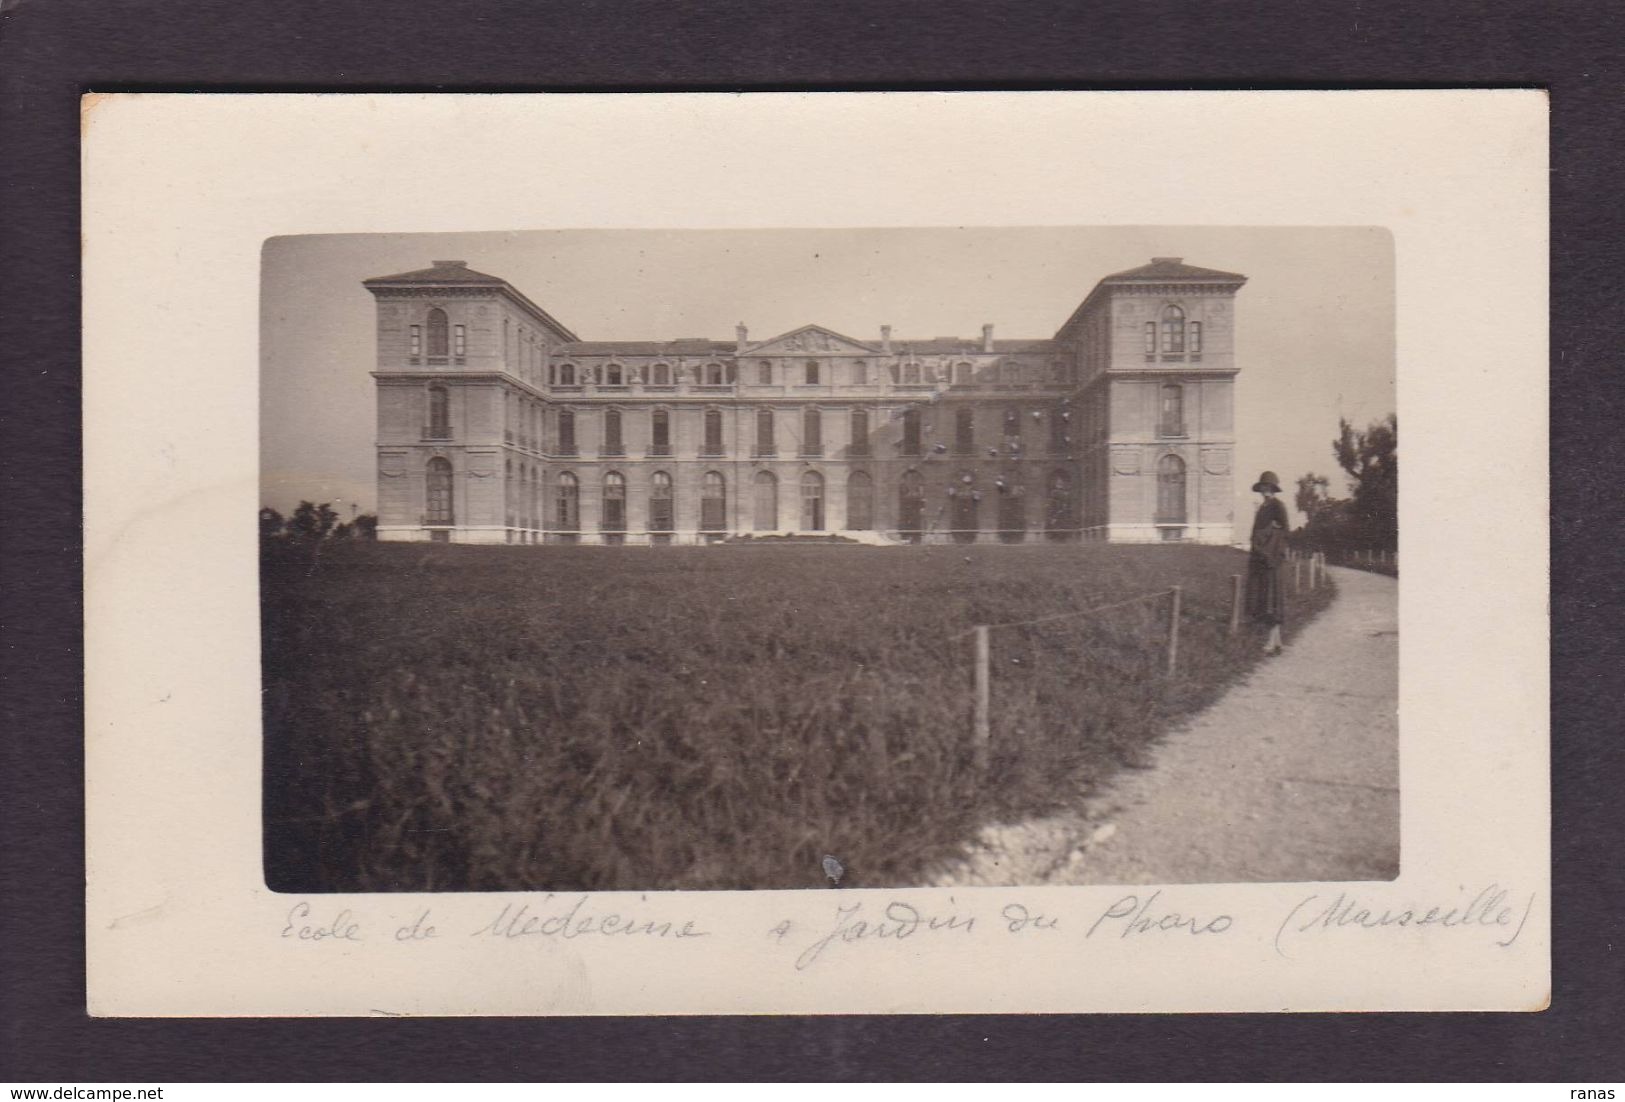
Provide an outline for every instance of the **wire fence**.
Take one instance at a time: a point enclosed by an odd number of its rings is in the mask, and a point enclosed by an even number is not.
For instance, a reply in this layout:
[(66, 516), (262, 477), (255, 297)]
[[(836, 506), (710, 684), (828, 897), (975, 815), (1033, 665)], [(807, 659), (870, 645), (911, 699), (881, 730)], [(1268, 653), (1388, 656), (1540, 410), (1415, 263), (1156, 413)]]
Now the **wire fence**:
[[(973, 640), (972, 674), (973, 696), (972, 734), (979, 764), (986, 764), (992, 737), (993, 715), (1000, 687), (1031, 688), (1041, 693), (1054, 678), (1045, 679), (1044, 667), (1061, 655), (1073, 685), (1078, 677), (1151, 683), (1160, 678), (1172, 679), (1178, 676), (1181, 628), (1184, 615), (1184, 586), (1176, 585), (1081, 609), (1022, 620), (977, 624), (949, 638)], [(1282, 588), (1298, 594), (1327, 585), (1325, 556), (1317, 552), (1295, 553), (1283, 564)], [(1247, 591), (1245, 574), (1232, 574), (1227, 634), (1240, 633)]]

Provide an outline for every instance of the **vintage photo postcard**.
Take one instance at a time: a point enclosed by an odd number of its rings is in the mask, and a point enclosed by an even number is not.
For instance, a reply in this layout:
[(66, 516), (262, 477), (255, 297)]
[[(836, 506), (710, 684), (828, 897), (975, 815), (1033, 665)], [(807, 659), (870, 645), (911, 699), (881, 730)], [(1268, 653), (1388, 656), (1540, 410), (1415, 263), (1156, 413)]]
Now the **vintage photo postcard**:
[(1546, 104), (1536, 93), (612, 96), (129, 96), (86, 102), (87, 932), (94, 1015), (589, 1014), (1542, 1009), (1549, 993), (1545, 549), (1545, 516)]

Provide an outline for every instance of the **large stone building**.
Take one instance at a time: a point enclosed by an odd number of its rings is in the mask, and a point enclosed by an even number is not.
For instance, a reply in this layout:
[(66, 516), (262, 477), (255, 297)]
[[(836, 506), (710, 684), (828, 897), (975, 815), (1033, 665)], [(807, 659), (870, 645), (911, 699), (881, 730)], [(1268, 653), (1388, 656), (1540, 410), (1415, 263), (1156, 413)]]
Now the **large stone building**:
[(867, 542), (1019, 541), (1045, 539), (1229, 542), (1233, 538), (1234, 298), (1246, 277), (1165, 258), (1101, 279), (1051, 339), (998, 340), (989, 324), (978, 339), (896, 337), (883, 325), (876, 338), (857, 339), (813, 324), (757, 341), (741, 323), (732, 340), (585, 341), (507, 282), (456, 261), (363, 282), (377, 299), (378, 538), (479, 543), (696, 543), (745, 536), (832, 533)]

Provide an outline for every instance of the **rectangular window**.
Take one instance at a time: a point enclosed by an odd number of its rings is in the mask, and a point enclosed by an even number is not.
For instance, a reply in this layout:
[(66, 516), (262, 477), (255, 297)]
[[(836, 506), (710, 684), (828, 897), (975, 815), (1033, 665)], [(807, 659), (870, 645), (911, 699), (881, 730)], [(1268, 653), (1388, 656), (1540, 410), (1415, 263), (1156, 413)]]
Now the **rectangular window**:
[(1185, 428), (1183, 416), (1183, 390), (1182, 386), (1172, 384), (1161, 387), (1160, 426), (1161, 434), (1167, 436), (1181, 436), (1185, 434)]
[(866, 362), (862, 360), (858, 360), (853, 363), (851, 370), (851, 380), (853, 385), (866, 385), (868, 382), (868, 370)]
[(652, 415), (652, 440), (651, 453), (658, 456), (671, 455), (670, 437), (669, 414), (666, 410), (655, 410)]
[(801, 454), (805, 456), (822, 456), (821, 412), (816, 409), (809, 409), (804, 412), (804, 427)]
[(624, 454), (622, 427), (622, 413), (618, 410), (608, 410), (605, 414), (605, 429), (604, 454), (618, 456)]
[(776, 447), (774, 425), (774, 413), (770, 410), (759, 410), (757, 414), (756, 429), (756, 443), (755, 454), (759, 456), (771, 456), (776, 455)]
[(1194, 355), (1202, 353), (1202, 322), (1192, 322), (1187, 325), (1188, 343), (1188, 351)]
[(808, 361), (805, 366), (805, 382), (809, 385), (816, 385), (820, 383), (820, 364), (816, 361)]
[(709, 456), (719, 456), (723, 454), (722, 433), (722, 416), (719, 410), (707, 410), (704, 414), (704, 427), (703, 454)]
[(759, 385), (771, 385), (773, 381), (773, 374), (771, 362), (763, 361), (758, 365), (758, 381)]
[(956, 411), (955, 449), (957, 454), (966, 455), (971, 454), (974, 450), (974, 411), (967, 408)]
[(869, 422), (869, 415), (867, 410), (858, 409), (852, 411), (850, 420), (851, 430), (851, 441), (849, 454), (853, 456), (867, 456), (871, 454)]
[(921, 455), (921, 432), (920, 415), (918, 409), (909, 409), (904, 412), (903, 419), (903, 431), (901, 449), (902, 455), (913, 456)]
[(459, 324), (454, 327), (453, 345), (454, 355), (463, 356), (466, 354), (466, 330), (464, 325)]
[(1155, 322), (1146, 322), (1144, 328), (1144, 351), (1147, 356), (1154, 356), (1157, 350), (1157, 328)]
[(412, 325), (410, 328), (410, 355), (414, 356), (418, 356), (422, 354), (422, 327), (418, 325)]
[(558, 432), (559, 454), (566, 455), (575, 455), (577, 450), (574, 415), (572, 411), (562, 409), (558, 416)]

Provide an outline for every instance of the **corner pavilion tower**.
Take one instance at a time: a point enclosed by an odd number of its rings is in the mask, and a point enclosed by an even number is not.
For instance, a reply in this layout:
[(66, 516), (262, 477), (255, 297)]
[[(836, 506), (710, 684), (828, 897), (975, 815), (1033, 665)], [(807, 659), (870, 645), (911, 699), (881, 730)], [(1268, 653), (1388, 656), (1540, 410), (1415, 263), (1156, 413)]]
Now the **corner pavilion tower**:
[(471, 543), (682, 544), (749, 536), (838, 535), (867, 543), (1071, 540), (1231, 542), (1233, 535), (1235, 297), (1246, 277), (1159, 256), (1146, 265), (1102, 278), (1050, 339), (995, 339), (991, 324), (976, 338), (900, 339), (883, 325), (876, 337), (857, 338), (811, 324), (758, 341), (740, 324), (732, 340), (585, 341), (506, 281), (453, 261), (364, 281), (377, 307), (377, 448), (379, 539)]

